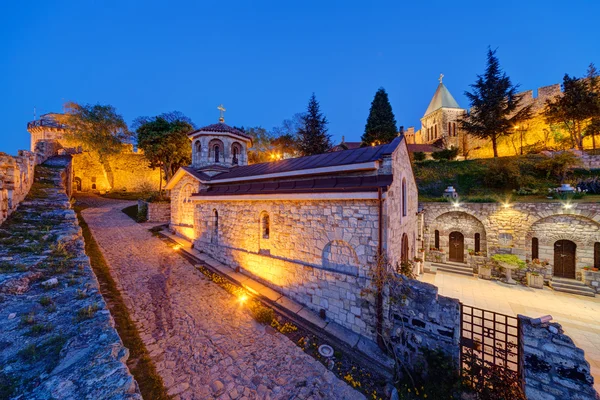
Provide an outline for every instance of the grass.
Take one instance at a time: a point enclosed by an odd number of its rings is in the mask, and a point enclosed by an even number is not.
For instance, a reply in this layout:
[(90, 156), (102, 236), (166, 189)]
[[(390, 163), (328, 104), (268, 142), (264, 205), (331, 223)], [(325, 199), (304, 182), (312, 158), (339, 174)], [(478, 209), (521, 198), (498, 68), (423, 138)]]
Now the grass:
[(49, 372), (53, 370), (60, 358), (60, 352), (67, 341), (66, 337), (59, 335), (50, 338), (42, 343), (38, 344), (31, 344), (20, 351), (18, 354), (26, 363), (33, 363), (45, 359), (46, 371)]
[(144, 398), (157, 400), (170, 399), (164, 386), (162, 379), (158, 374), (154, 365), (136, 327), (129, 314), (124, 301), (110, 272), (107, 264), (87, 224), (80, 214), (83, 208), (76, 205), (75, 208), (85, 241), (85, 250), (90, 259), (93, 270), (100, 283), (100, 289), (114, 319), (116, 328), (124, 344), (130, 350), (130, 356), (127, 362), (130, 371), (138, 383), (141, 393)]

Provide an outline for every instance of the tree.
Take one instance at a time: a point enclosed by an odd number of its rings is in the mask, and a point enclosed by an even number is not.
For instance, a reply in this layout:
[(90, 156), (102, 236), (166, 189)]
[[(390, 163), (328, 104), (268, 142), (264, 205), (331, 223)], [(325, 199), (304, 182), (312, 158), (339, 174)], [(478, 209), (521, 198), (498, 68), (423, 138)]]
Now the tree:
[(478, 75), (475, 83), (470, 86), (474, 91), (465, 93), (470, 103), (472, 111), (460, 121), (461, 129), (468, 134), (484, 139), (491, 139), (494, 157), (498, 157), (497, 144), (500, 137), (511, 134), (513, 128), (520, 122), (531, 118), (531, 105), (522, 106), (522, 97), (517, 94), (518, 86), (511, 83), (510, 78), (501, 69), (495, 51), (488, 48), (486, 72), (482, 75)]
[(271, 131), (273, 151), (283, 159), (288, 158), (296, 157), (300, 155), (299, 146), (299, 140), (297, 133), (303, 125), (303, 119), (304, 113), (297, 113), (291, 118), (285, 119), (280, 126), (274, 127)]
[[(552, 124), (559, 124), (562, 128), (568, 132), (572, 145), (583, 152), (583, 140), (586, 133), (586, 128), (589, 128), (593, 118), (598, 116), (598, 94), (594, 92), (596, 81), (596, 74), (595, 69), (592, 64), (589, 74), (591, 79), (581, 79), (564, 74), (562, 86), (563, 91), (562, 96), (548, 100), (546, 104), (545, 117), (547, 123)], [(595, 125), (591, 125), (592, 131), (595, 129)]]
[(126, 123), (121, 115), (117, 114), (116, 110), (112, 105), (89, 104), (81, 105), (74, 102), (67, 102), (64, 106), (64, 114), (55, 114), (56, 121), (69, 127), (65, 134), (66, 139), (71, 140), (82, 146), (84, 150), (95, 153), (106, 171), (108, 180), (111, 187), (114, 183), (113, 173), (110, 165), (107, 160), (107, 156), (118, 154), (122, 151), (123, 145), (131, 139), (132, 135), (128, 128)]
[(586, 129), (586, 136), (591, 136), (592, 138), (593, 148), (596, 149), (596, 144), (595, 139), (596, 135), (600, 134), (600, 76), (595, 66), (592, 62), (588, 68), (587, 79), (590, 90), (595, 98), (595, 104), (592, 104), (591, 117), (590, 123)]
[(395, 117), (385, 89), (381, 87), (377, 91), (372, 102), (364, 133), (361, 138), (363, 147), (374, 144), (385, 144), (391, 142), (398, 134)]
[(297, 133), (299, 141), (299, 151), (303, 156), (307, 156), (324, 153), (328, 151), (332, 147), (331, 142), (331, 136), (327, 134), (327, 120), (320, 110), (320, 107), (314, 93), (313, 93), (309, 101), (306, 114), (301, 117), (302, 123)]
[(253, 142), (252, 147), (248, 149), (248, 162), (251, 164), (273, 161), (271, 157), (272, 153), (272, 145), (271, 143), (273, 139), (272, 135), (265, 129), (261, 127), (253, 127), (245, 129), (245, 134), (251, 137)]
[[(181, 166), (189, 165), (191, 161), (191, 147), (187, 134), (193, 130), (194, 126), (191, 120), (180, 112), (174, 111), (169, 113), (164, 113), (154, 117), (140, 117), (133, 121), (137, 136), (138, 147), (144, 151), (144, 154), (150, 163), (151, 168), (159, 167), (167, 182)], [(162, 193), (162, 176), (159, 187)]]

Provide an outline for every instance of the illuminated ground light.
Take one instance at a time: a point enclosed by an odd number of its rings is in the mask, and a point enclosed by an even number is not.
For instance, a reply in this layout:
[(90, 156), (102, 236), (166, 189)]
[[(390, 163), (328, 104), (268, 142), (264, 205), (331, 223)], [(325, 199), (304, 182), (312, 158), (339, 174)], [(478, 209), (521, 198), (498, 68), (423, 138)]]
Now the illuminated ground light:
[(173, 250), (175, 251), (179, 251), (177, 250), (181, 249), (181, 245), (177, 244), (178, 245), (173, 246)]
[(562, 206), (565, 210), (573, 209), (574, 205), (570, 203), (563, 203)]
[(245, 294), (241, 294), (238, 298), (239, 302), (243, 304), (245, 302), (248, 300), (248, 296)]

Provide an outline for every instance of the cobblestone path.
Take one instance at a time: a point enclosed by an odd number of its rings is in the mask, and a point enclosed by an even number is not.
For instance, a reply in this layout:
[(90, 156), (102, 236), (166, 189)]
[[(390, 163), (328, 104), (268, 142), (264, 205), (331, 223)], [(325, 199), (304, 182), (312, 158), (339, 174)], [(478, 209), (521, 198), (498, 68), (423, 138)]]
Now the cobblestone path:
[(83, 215), (100, 247), (152, 358), (170, 393), (182, 399), (363, 399), (362, 395), (351, 388), (284, 336), (255, 322), (235, 298), (207, 279), (189, 263), (169, 249), (148, 231), (149, 226), (135, 223), (120, 210), (134, 203), (97, 198), (80, 198), (92, 207), (83, 211)]

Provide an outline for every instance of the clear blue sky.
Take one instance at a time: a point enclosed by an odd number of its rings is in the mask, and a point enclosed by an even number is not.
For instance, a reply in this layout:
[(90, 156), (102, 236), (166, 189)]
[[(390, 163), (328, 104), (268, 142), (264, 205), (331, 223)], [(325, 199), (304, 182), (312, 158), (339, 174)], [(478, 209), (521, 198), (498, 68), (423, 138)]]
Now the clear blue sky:
[(388, 91), (398, 125), (419, 127), (419, 121), (433, 94), (442, 71), (445, 83), (462, 107), (468, 106), (463, 93), (484, 68), (487, 45), (497, 48), (502, 67), (524, 90), (560, 82), (564, 73), (583, 75), (590, 61), (600, 67), (600, 2), (594, 0), (554, 1), (350, 1), (137, 1), (117, 0), (41, 1), (4, 1), (0, 23), (0, 107), (2, 119), (0, 150), (11, 153), (29, 146), (26, 123), (37, 113), (60, 111), (63, 101), (111, 104), (130, 122), (137, 117), (179, 109), (200, 126), (218, 121), (217, 104), (225, 104), (227, 124), (271, 128), (297, 112), (303, 111), (313, 90), (330, 123), (329, 127), (335, 141), (345, 135), (347, 141), (360, 139), (374, 93), (381, 85)]

